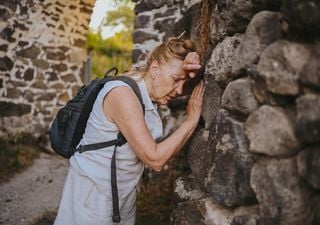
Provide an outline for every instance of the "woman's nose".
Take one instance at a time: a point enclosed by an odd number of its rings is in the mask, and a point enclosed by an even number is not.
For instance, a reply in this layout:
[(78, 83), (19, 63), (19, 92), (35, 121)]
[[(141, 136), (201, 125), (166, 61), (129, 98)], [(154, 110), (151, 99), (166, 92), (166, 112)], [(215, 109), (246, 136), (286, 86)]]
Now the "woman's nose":
[(184, 82), (182, 81), (180, 81), (176, 89), (176, 93), (179, 95), (181, 95), (183, 91), (183, 86)]

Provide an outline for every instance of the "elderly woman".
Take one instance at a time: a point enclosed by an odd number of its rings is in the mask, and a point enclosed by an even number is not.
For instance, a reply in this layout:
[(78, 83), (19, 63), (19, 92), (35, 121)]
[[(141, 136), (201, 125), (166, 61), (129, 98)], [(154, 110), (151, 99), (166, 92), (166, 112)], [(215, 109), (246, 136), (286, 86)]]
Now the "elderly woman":
[[(144, 169), (144, 164), (156, 171), (160, 171), (168, 160), (176, 154), (186, 142), (196, 128), (201, 113), (204, 88), (203, 81), (194, 88), (187, 106), (187, 115), (185, 120), (174, 133), (159, 143), (154, 141), (162, 135), (162, 125), (160, 117), (157, 111), (157, 106), (166, 104), (171, 100), (183, 93), (183, 87), (187, 79), (193, 78), (200, 67), (199, 55), (195, 51), (193, 41), (173, 38), (158, 46), (150, 55), (144, 68), (138, 71), (132, 71), (126, 74), (135, 79), (140, 90), (145, 108), (144, 112), (138, 99), (133, 90), (125, 83), (118, 80), (107, 82), (99, 94), (94, 104), (93, 109), (88, 120), (86, 129), (80, 144), (84, 145), (116, 139), (117, 134), (120, 130), (128, 142), (118, 148), (116, 158), (117, 183), (121, 221), (119, 224), (131, 225), (135, 224), (136, 208), (135, 204), (137, 187)], [(70, 168), (66, 180), (55, 225), (71, 225), (75, 224), (92, 225), (105, 225), (114, 224), (113, 219), (114, 208), (112, 198), (111, 175), (110, 175), (113, 147), (107, 147), (96, 151), (90, 151), (81, 153), (77, 152), (70, 159)]]

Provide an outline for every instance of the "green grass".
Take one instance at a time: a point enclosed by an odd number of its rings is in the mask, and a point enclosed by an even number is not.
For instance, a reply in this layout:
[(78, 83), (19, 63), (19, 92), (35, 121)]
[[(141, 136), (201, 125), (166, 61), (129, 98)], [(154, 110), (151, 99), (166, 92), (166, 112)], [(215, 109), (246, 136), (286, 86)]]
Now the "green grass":
[(6, 139), (0, 137), (0, 183), (8, 181), (12, 178), (14, 174), (18, 173), (24, 170), (33, 163), (34, 159), (39, 157), (40, 148), (36, 144), (35, 139), (26, 134), (21, 134), (14, 137), (10, 137)]

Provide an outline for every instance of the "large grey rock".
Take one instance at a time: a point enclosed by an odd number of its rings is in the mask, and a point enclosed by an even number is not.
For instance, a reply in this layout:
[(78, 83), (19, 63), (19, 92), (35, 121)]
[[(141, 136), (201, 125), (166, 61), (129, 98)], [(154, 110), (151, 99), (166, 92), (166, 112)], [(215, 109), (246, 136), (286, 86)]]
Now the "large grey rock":
[(319, 198), (314, 198), (311, 190), (302, 182), (297, 170), (296, 160), (294, 159), (286, 159), (276, 160), (278, 159), (264, 160), (260, 161), (253, 167), (251, 175), (251, 184), (257, 196), (260, 208), (260, 214), (261, 218), (260, 225), (311, 225), (315, 212), (314, 208)]
[(154, 29), (158, 30), (159, 32), (163, 32), (163, 31), (167, 33), (168, 34), (169, 32), (169, 36), (174, 36), (172, 35), (175, 31), (172, 28), (175, 23), (175, 18), (169, 17), (170, 18), (165, 17), (154, 21), (153, 25)]
[(41, 69), (47, 69), (49, 68), (49, 64), (46, 60), (40, 59), (33, 59), (32, 62), (35, 66)]
[(0, 59), (0, 71), (9, 71), (13, 68), (14, 64), (13, 60), (6, 56), (5, 56), (1, 58)]
[(299, 77), (308, 61), (310, 53), (310, 49), (309, 46), (287, 41), (281, 40), (270, 45), (264, 50), (262, 54), (259, 62), (257, 68), (259, 76), (265, 81), (266, 89), (271, 92), (275, 94), (282, 95), (297, 95), (299, 92)]
[(257, 157), (248, 152), (248, 144), (243, 129), (243, 123), (240, 122), (230, 117), (226, 110), (220, 110), (215, 121), (212, 125), (210, 132), (210, 139), (207, 147), (211, 150), (211, 154), (213, 157), (213, 163), (209, 171), (208, 176), (205, 180), (205, 183), (207, 190), (213, 198), (219, 203), (225, 206), (232, 207), (242, 205), (252, 204), (255, 200), (255, 196), (250, 186), (250, 175), (251, 169)]
[(204, 218), (201, 213), (198, 209), (198, 203), (196, 202), (187, 202), (183, 203), (179, 203), (176, 208), (172, 211), (170, 225), (206, 225), (205, 221), (204, 223)]
[(222, 96), (222, 107), (231, 111), (235, 113), (238, 113), (242, 115), (247, 115), (254, 111), (258, 108), (258, 103), (256, 99), (251, 90), (251, 83), (249, 78), (242, 78), (236, 80), (229, 83), (224, 92)]
[(320, 94), (313, 94), (309, 93), (302, 96), (296, 99), (296, 104), (297, 118), (295, 127), (296, 133), (300, 140), (304, 142), (309, 143), (320, 142)]
[[(259, 224), (254, 224), (254, 221), (256, 221), (258, 217), (258, 207), (257, 205), (249, 206), (243, 207), (245, 206), (238, 207), (234, 209), (229, 208), (225, 207), (222, 206), (213, 200), (209, 198), (206, 198), (201, 201), (199, 205), (202, 210), (201, 211), (204, 216), (206, 225), (257, 225)], [(245, 221), (243, 220), (248, 220), (252, 223), (250, 224), (241, 223)]]
[(247, 71), (248, 74), (251, 79), (251, 89), (253, 94), (257, 100), (260, 104), (266, 104), (274, 106), (284, 106), (288, 104), (288, 102), (292, 102), (292, 96), (290, 96), (278, 95), (274, 94), (267, 89), (266, 81), (261, 77), (257, 70), (257, 65), (251, 65), (251, 66)]
[(253, 206), (245, 207), (238, 207), (234, 212), (233, 219), (231, 225), (260, 225), (259, 205), (254, 205)]
[[(198, 22), (200, 18), (200, 4), (201, 0), (194, 0), (196, 1), (189, 2), (189, 5), (185, 0), (185, 4), (183, 8), (177, 9), (177, 11), (180, 11), (182, 15), (181, 18), (177, 17), (174, 25), (171, 29), (173, 30), (173, 34), (174, 36), (178, 36), (183, 32), (185, 31), (184, 38), (189, 38), (197, 42), (197, 40), (199, 37), (197, 33), (194, 31), (196, 30), (199, 23)], [(165, 40), (169, 37), (170, 33), (171, 32), (167, 32), (163, 38), (163, 40)], [(171, 15), (178, 15), (179, 13), (175, 11), (172, 11)]]
[(19, 89), (17, 88), (7, 88), (6, 91), (6, 95), (4, 95), (4, 97), (14, 99), (18, 99), (21, 95), (21, 93)]
[(172, 7), (174, 8), (168, 8), (167, 10), (156, 12), (153, 16), (153, 18), (154, 20), (159, 18), (172, 16), (173, 15), (180, 9), (176, 7)]
[(142, 30), (137, 30), (135, 31), (134, 31), (133, 35), (133, 39), (134, 43), (142, 43), (148, 40), (152, 40), (159, 41), (159, 39), (158, 35), (150, 33), (151, 32), (140, 31)]
[(232, 73), (239, 74), (237, 73), (242, 73), (252, 64), (257, 63), (260, 56), (263, 51), (268, 45), (281, 38), (282, 36), (281, 16), (280, 13), (266, 11), (262, 11), (254, 16), (247, 28), (243, 39), (241, 43), (235, 52), (234, 60), (232, 66)]
[[(171, 216), (171, 225), (228, 225), (259, 225), (254, 223), (253, 222), (257, 220), (258, 216), (258, 206), (256, 205), (244, 207), (238, 207), (235, 209), (228, 208), (222, 206), (216, 202), (211, 198), (208, 197), (194, 201), (179, 203), (176, 208), (173, 212)], [(250, 224), (243, 223), (246, 221), (250, 221)]]
[(150, 19), (150, 15), (138, 15), (135, 17), (134, 24), (134, 29), (145, 28), (149, 25)]
[(33, 46), (17, 51), (17, 55), (22, 57), (29, 58), (33, 58), (33, 59), (37, 58), (37, 57), (40, 53), (41, 52), (40, 48), (34, 45), (31, 45)]
[(26, 104), (17, 104), (10, 102), (0, 101), (0, 117), (6, 117), (17, 116), (21, 116), (25, 114), (31, 113), (31, 106)]
[(252, 4), (253, 3), (255, 8), (260, 11), (263, 10), (279, 11), (282, 4), (283, 0), (252, 0)]
[[(66, 58), (65, 52), (64, 50), (60, 50), (57, 48), (46, 47), (45, 50), (46, 50), (47, 58), (47, 59), (54, 60), (63, 61), (61, 60), (66, 60), (67, 56)], [(85, 43), (85, 41), (83, 41), (84, 43), (78, 43), (79, 47), (82, 47)], [(35, 58), (37, 57), (32, 57)]]
[(245, 30), (251, 19), (254, 15), (255, 11), (253, 5), (251, 1), (243, 0), (228, 1), (222, 0), (217, 0), (217, 7), (213, 13), (211, 35), (214, 40), (218, 36), (227, 36), (225, 35), (231, 36), (237, 33), (243, 33)]
[(11, 13), (9, 9), (5, 8), (0, 8), (0, 21), (6, 21), (10, 18), (12, 13)]
[(233, 77), (231, 72), (232, 62), (234, 56), (234, 52), (240, 43), (241, 39), (241, 35), (236, 35), (232, 37), (227, 37), (220, 43), (215, 47), (207, 64), (206, 69), (206, 73), (210, 74), (210, 76), (214, 76), (214, 77), (216, 81), (220, 86), (225, 87), (227, 84)]
[(320, 2), (317, 0), (284, 0), (281, 8), (281, 12), (283, 13), (285, 19), (293, 29), (296, 29), (300, 31), (300, 32), (303, 31), (312, 33), (316, 33), (320, 31)]
[(25, 81), (29, 81), (33, 80), (34, 76), (34, 74), (35, 70), (32, 68), (28, 68), (24, 73), (23, 77)]
[(205, 77), (205, 91), (204, 95), (203, 104), (202, 115), (205, 121), (205, 128), (208, 129), (215, 118), (218, 112), (221, 108), (221, 96), (223, 92), (222, 88), (218, 85), (214, 78), (215, 77), (211, 74), (206, 74)]
[(181, 177), (175, 180), (174, 185), (174, 193), (173, 193), (175, 201), (178, 202), (193, 201), (198, 200), (204, 197), (205, 193), (202, 191), (198, 182), (195, 178), (194, 174), (191, 173), (191, 174)]
[(5, 40), (9, 42), (13, 42), (17, 40), (16, 39), (12, 37), (14, 37), (15, 30), (12, 26), (8, 26), (4, 28), (0, 33), (0, 38)]
[(209, 131), (204, 129), (200, 129), (202, 130), (197, 131), (193, 138), (192, 138), (188, 147), (188, 151), (187, 155), (188, 163), (195, 177), (195, 178), (201, 187), (204, 188), (205, 186), (204, 182), (207, 175), (212, 164), (212, 156), (211, 149), (208, 149), (207, 146), (209, 135)]
[(0, 51), (7, 52), (8, 48), (8, 44), (0, 44)]
[(156, 0), (158, 1), (152, 0), (140, 0), (135, 6), (135, 10), (134, 8), (135, 14), (136, 14), (147, 11), (151, 11), (151, 10), (159, 8), (167, 4), (167, 1), (165, 0)]
[(250, 142), (250, 151), (254, 153), (270, 155), (271, 156), (283, 156), (294, 155), (298, 151), (299, 147), (299, 143), (295, 135), (293, 125), (287, 113), (281, 108), (264, 105), (254, 112), (250, 114), (245, 124), (245, 131), (248, 138)]
[(300, 77), (303, 83), (316, 87), (320, 88), (320, 45), (316, 45), (312, 47), (311, 52), (303, 69), (301, 72)]
[(139, 60), (144, 54), (144, 52), (140, 49), (133, 49), (132, 52), (132, 61), (133, 63), (137, 63)]
[(314, 188), (320, 190), (320, 147), (318, 146), (313, 146), (299, 153), (298, 158), (298, 170), (300, 175)]

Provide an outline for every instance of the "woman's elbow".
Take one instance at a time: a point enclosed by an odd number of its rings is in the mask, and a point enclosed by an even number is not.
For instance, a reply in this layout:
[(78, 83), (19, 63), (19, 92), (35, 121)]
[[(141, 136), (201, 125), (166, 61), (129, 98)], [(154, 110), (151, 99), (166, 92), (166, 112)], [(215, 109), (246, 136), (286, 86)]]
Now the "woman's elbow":
[(165, 164), (165, 162), (164, 158), (160, 156), (157, 152), (156, 147), (154, 151), (148, 151), (148, 154), (145, 155), (145, 160), (146, 158), (145, 164), (146, 164), (153, 170), (157, 172), (160, 172), (163, 168)]
[(150, 166), (152, 170), (154, 170), (156, 172), (161, 172), (162, 171), (164, 166), (163, 165), (159, 165), (155, 164), (157, 165), (152, 165)]
[(163, 168), (164, 167), (164, 163), (160, 160), (156, 159), (151, 159), (149, 158), (147, 163), (146, 164), (153, 170), (157, 172), (160, 172)]

